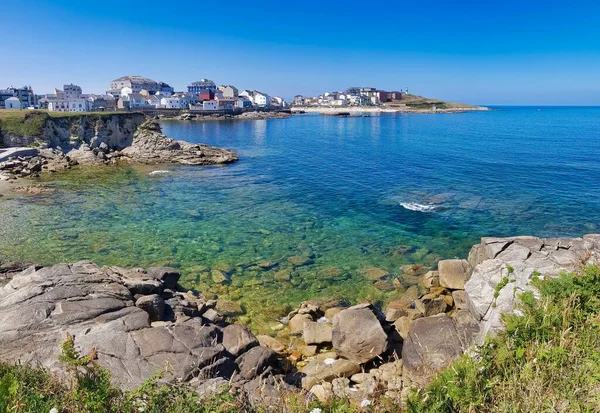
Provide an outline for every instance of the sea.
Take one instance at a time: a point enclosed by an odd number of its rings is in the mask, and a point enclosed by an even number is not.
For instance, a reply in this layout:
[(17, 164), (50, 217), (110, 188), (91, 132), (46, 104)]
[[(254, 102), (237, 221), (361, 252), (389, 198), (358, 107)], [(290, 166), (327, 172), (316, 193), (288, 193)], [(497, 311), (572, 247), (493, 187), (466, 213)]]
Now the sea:
[[(202, 121), (161, 121), (162, 130), (168, 137), (232, 149), (240, 154), (236, 164), (208, 167), (164, 165), (153, 167), (114, 166), (76, 169), (43, 177), (44, 183), (57, 190), (51, 194), (0, 199), (0, 261), (17, 260), (45, 264), (90, 260), (99, 264), (131, 267), (172, 266), (182, 271), (182, 284), (204, 296), (235, 304), (231, 313), (260, 332), (267, 331), (301, 301), (311, 299), (331, 299), (350, 304), (367, 300), (382, 305), (398, 296), (415, 281), (414, 273), (434, 269), (440, 259), (467, 257), (470, 247), (486, 236), (536, 235), (541, 237), (576, 236), (600, 231), (600, 107), (493, 107), (489, 110), (454, 114), (368, 114), (344, 118), (311, 114), (295, 115), (287, 119)], [(366, 276), (375, 267), (390, 274), (377, 282)]]

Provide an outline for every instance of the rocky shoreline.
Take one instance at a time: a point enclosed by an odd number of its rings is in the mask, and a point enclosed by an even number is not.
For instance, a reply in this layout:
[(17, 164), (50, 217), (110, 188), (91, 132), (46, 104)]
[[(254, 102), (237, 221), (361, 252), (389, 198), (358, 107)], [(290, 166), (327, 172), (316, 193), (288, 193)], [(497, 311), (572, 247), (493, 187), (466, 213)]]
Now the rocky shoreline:
[[(532, 278), (554, 277), (563, 271), (572, 271), (589, 262), (600, 262), (600, 234), (575, 238), (537, 238), (533, 237), (485, 238), (472, 248), (467, 259), (441, 260), (437, 269), (419, 277), (419, 284), (402, 293), (382, 311), (368, 302), (346, 308), (338, 302), (308, 301), (285, 317), (273, 336), (255, 336), (244, 326), (227, 323), (217, 310), (217, 301), (201, 299), (197, 292), (187, 291), (178, 284), (179, 272), (171, 268), (127, 269), (115, 267), (99, 267), (87, 261), (46, 267), (11, 264), (0, 265), (0, 359), (6, 361), (39, 362), (48, 368), (58, 368), (57, 355), (67, 333), (75, 335), (75, 343), (84, 353), (94, 350), (100, 364), (110, 370), (115, 381), (126, 388), (133, 388), (159, 370), (169, 365), (167, 380), (182, 381), (203, 394), (227, 383), (239, 389), (253, 402), (275, 406), (285, 392), (299, 392), (323, 401), (336, 397), (348, 398), (359, 404), (385, 398), (401, 404), (409, 390), (427, 384), (434, 375), (483, 339), (501, 329), (500, 314), (517, 311), (520, 293), (535, 290), (531, 283)], [(376, 279), (379, 273), (373, 270), (370, 275)]]
[(211, 121), (234, 120), (253, 120), (276, 119), (285, 119), (292, 116), (292, 112), (282, 111), (252, 111), (248, 112), (244, 112), (238, 115), (226, 114), (207, 114), (185, 113), (173, 119), (188, 121)]
[[(88, 140), (71, 145), (71, 149), (65, 152), (62, 147), (40, 149), (28, 148), (28, 153), (33, 150), (33, 154), (11, 157), (0, 163), (0, 182), (10, 182), (18, 180), (25, 186), (19, 188), (31, 188), (33, 183), (20, 178), (38, 177), (43, 173), (50, 173), (65, 169), (69, 169), (76, 165), (92, 165), (113, 164), (119, 162), (126, 162), (134, 164), (163, 164), (167, 163), (189, 165), (221, 165), (231, 163), (239, 160), (237, 154), (229, 150), (201, 144), (192, 144), (171, 139), (162, 134), (157, 120), (149, 119), (136, 127), (130, 140), (128, 137), (116, 140), (109, 134), (96, 134)], [(10, 188), (4, 183), (0, 190)], [(32, 191), (24, 189), (20, 192)]]
[(490, 109), (486, 107), (477, 107), (473, 106), (463, 107), (458, 106), (450, 108), (428, 109), (411, 108), (411, 107), (404, 105), (398, 105), (393, 107), (383, 106), (371, 107), (367, 106), (353, 107), (310, 107), (300, 106), (291, 108), (292, 113), (315, 113), (329, 115), (334, 115), (340, 113), (348, 113), (352, 114), (361, 113), (417, 113), (428, 114), (451, 113), (461, 113), (473, 111), (489, 111)]

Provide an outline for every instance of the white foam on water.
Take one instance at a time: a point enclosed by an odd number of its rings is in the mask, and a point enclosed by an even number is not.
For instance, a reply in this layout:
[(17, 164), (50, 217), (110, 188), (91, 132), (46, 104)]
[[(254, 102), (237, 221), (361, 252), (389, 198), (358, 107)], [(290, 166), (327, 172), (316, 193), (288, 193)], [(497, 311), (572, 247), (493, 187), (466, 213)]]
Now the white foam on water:
[(411, 202), (400, 202), (400, 205), (406, 209), (413, 211), (422, 212), (432, 212), (435, 210), (435, 206), (431, 205), (427, 205)]
[(166, 170), (156, 170), (151, 172), (147, 175), (151, 175), (166, 174), (171, 172), (167, 170)]

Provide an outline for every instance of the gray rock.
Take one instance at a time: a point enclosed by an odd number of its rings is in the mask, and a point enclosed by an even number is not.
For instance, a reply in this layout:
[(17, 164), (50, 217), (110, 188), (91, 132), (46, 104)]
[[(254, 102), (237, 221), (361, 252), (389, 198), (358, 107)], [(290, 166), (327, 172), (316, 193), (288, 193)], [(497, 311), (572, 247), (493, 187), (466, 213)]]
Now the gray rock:
[(234, 381), (249, 381), (261, 376), (267, 372), (279, 372), (279, 366), (277, 354), (268, 348), (260, 346), (255, 346), (236, 359), (236, 364), (238, 365), (239, 371), (233, 378)]
[(303, 339), (306, 344), (319, 344), (330, 343), (332, 340), (332, 325), (328, 323), (320, 323), (312, 321), (305, 321), (303, 329)]
[(365, 363), (377, 357), (383, 353), (388, 349), (388, 338), (372, 306), (361, 304), (344, 310), (340, 312), (335, 316), (333, 321), (332, 340), (333, 347), (335, 351), (339, 356), (344, 357), (358, 364)]
[(135, 302), (136, 307), (140, 308), (147, 312), (150, 316), (150, 321), (157, 321), (162, 320), (165, 308), (165, 302), (163, 298), (157, 294), (153, 294), (151, 295), (143, 296)]
[(470, 277), (472, 272), (472, 268), (466, 260), (442, 260), (438, 262), (439, 281), (441, 286), (450, 289), (464, 289), (464, 284)]
[(149, 267), (146, 271), (149, 276), (159, 281), (167, 288), (175, 290), (180, 277), (180, 273), (176, 269), (168, 267)]
[[(0, 290), (0, 360), (10, 362), (35, 363), (51, 369), (60, 369), (64, 367), (58, 360), (61, 345), (68, 333), (75, 336), (75, 345), (83, 355), (96, 348), (99, 365), (110, 370), (112, 379), (126, 389), (133, 389), (160, 371), (169, 371), (163, 379), (188, 381), (196, 377), (198, 382), (213, 378), (220, 378), (229, 381), (238, 369), (246, 380), (258, 374), (265, 376), (275, 373), (275, 359), (270, 352), (251, 353), (245, 357), (244, 351), (257, 342), (242, 326), (226, 327), (224, 331), (205, 317), (184, 315), (182, 308), (196, 308), (191, 296), (166, 289), (162, 281), (175, 288), (170, 270), (150, 270), (156, 279), (140, 270), (131, 270), (114, 267), (99, 267), (87, 261), (72, 264), (61, 264), (43, 268), (31, 266), (16, 274), (9, 265), (5, 272), (12, 276)], [(153, 291), (160, 291), (176, 309), (172, 322), (150, 322), (159, 318), (162, 297)], [(130, 289), (136, 290), (136, 305)], [(141, 291), (152, 291), (151, 295), (140, 294)], [(238, 365), (232, 354), (238, 355)]]
[(358, 364), (348, 360), (342, 359), (338, 359), (336, 360), (323, 361), (315, 360), (310, 361), (302, 370), (302, 387), (306, 390), (310, 390), (315, 385), (341, 377), (346, 377), (348, 378), (362, 370)]
[(225, 348), (231, 354), (236, 357), (250, 348), (259, 345), (258, 341), (246, 326), (232, 324), (223, 328), (222, 332), (223, 336), (222, 340)]
[(456, 358), (462, 354), (464, 350), (463, 344), (452, 319), (444, 314), (415, 320), (407, 338), (404, 343), (402, 351), (402, 356), (404, 372), (409, 376), (412, 381), (420, 385), (426, 385), (436, 372), (447, 366)]

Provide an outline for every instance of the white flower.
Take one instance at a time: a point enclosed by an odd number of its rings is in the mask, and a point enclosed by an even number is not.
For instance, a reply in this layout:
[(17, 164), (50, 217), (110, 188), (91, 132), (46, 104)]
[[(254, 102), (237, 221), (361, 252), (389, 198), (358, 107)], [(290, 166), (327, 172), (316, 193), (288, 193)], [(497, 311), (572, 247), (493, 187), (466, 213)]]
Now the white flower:
[(324, 361), (325, 364), (327, 365), (331, 365), (335, 363), (336, 361), (335, 359), (331, 358), (326, 358)]
[(48, 412), (51, 413), (59, 413), (57, 408), (53, 408)]
[(366, 407), (372, 404), (373, 403), (369, 400), (366, 399), (362, 400), (360, 406), (362, 407)]
[(315, 408), (313, 409), (308, 413), (322, 413), (322, 410), (319, 408)]

